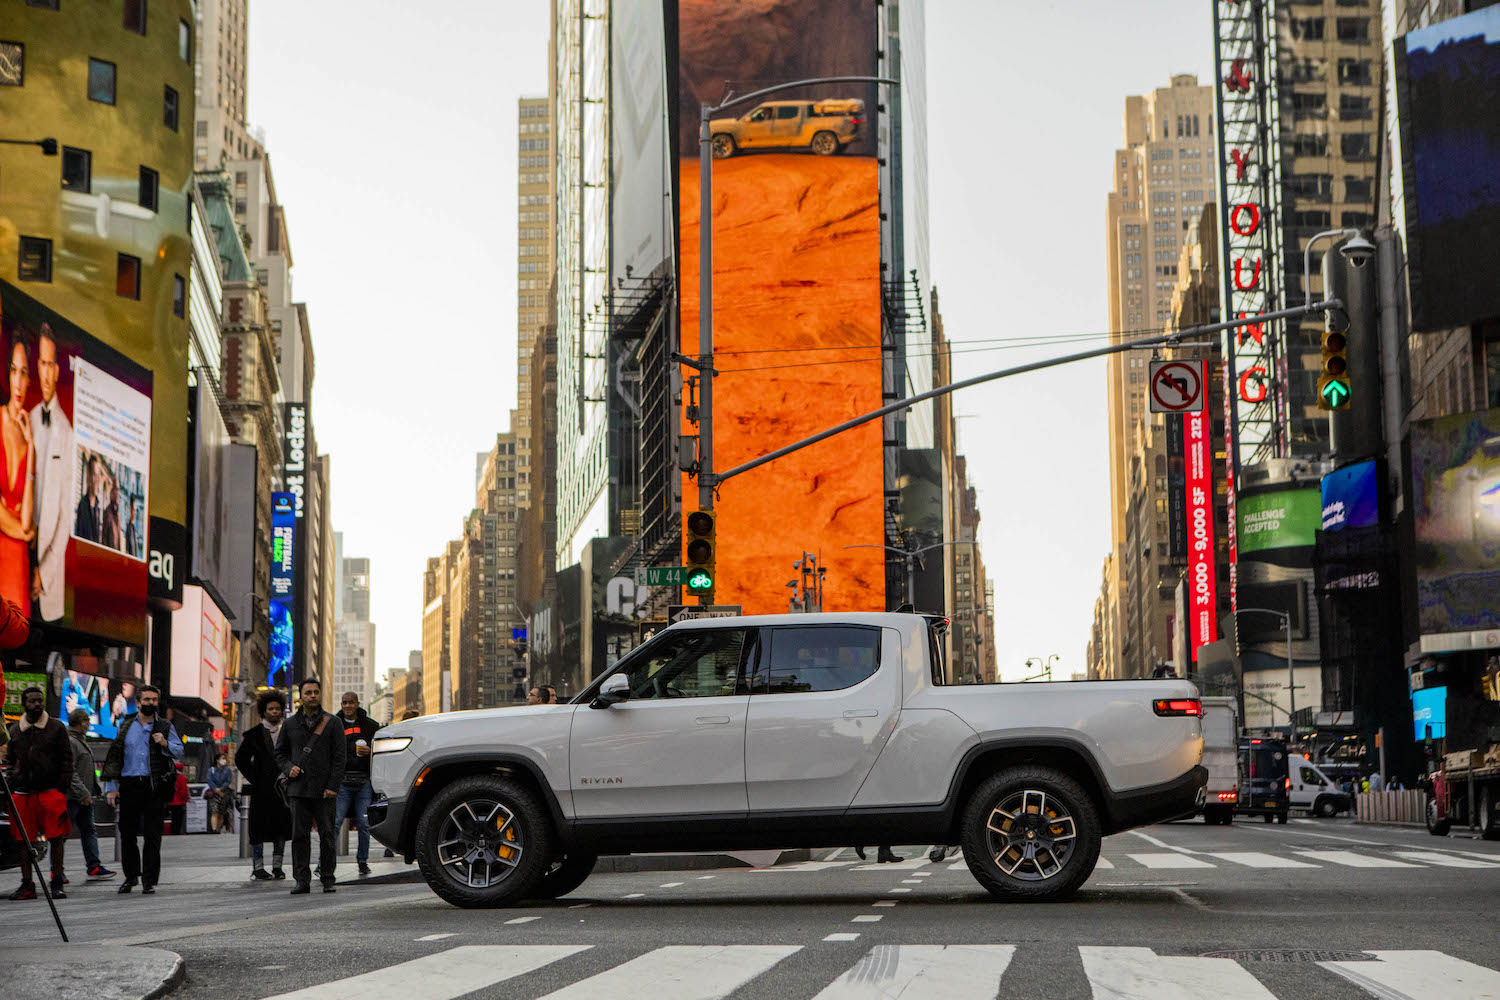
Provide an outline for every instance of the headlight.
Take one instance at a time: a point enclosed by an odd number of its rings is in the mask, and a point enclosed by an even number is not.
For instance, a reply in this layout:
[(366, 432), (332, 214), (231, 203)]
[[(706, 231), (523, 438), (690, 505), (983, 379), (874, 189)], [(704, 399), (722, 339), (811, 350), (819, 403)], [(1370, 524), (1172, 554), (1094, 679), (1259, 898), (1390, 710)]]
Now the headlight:
[(409, 737), (391, 737), (389, 738), (375, 738), (372, 743), (372, 750), (374, 754), (398, 752), (406, 749), (413, 740)]

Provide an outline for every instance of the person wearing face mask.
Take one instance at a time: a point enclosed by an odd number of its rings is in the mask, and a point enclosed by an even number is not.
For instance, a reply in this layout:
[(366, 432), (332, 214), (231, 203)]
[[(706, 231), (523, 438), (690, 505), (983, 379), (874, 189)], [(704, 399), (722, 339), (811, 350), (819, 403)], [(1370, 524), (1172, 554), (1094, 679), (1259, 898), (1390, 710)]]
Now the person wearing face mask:
[[(22, 692), (23, 717), (10, 727), (7, 766), (14, 811), (22, 824), (11, 824), (15, 837), (22, 840), (22, 827), (37, 842), (51, 844), (51, 896), (55, 899), (64, 898), (63, 849), (71, 829), (67, 816), (67, 792), (72, 784), (75, 762), (65, 726), (46, 714), (44, 692), (38, 687), (29, 687)], [(22, 865), (22, 885), (8, 897), (12, 900), (35, 900), (36, 892), (31, 865)]]
[[(143, 894), (153, 894), (160, 875), (160, 850), (165, 812), (176, 791), (176, 761), (183, 757), (183, 744), (174, 727), (160, 715), (160, 690), (149, 683), (138, 690), (138, 712), (124, 719), (101, 768), (108, 803), (116, 809), (125, 880), (118, 890), (121, 894), (129, 893), (140, 883)], [(144, 841), (143, 851), (138, 842), (138, 834)]]
[[(275, 757), (274, 747), (282, 729), (285, 715), (285, 696), (280, 690), (267, 690), (259, 696), (258, 707), (261, 723), (245, 732), (236, 754), (235, 765), (242, 775), (251, 796), (248, 821), (252, 858), (252, 878), (259, 881), (286, 878), (283, 863), (285, 844), (292, 834), (291, 814), (278, 788), (280, 770)], [(272, 870), (268, 873), (264, 866), (264, 846), (267, 841), (273, 845)]]
[(233, 792), (232, 788), (233, 772), (229, 767), (227, 757), (220, 752), (214, 766), (208, 772), (206, 793), (210, 812), (210, 826), (212, 831), (218, 833), (232, 831), (233, 809)]

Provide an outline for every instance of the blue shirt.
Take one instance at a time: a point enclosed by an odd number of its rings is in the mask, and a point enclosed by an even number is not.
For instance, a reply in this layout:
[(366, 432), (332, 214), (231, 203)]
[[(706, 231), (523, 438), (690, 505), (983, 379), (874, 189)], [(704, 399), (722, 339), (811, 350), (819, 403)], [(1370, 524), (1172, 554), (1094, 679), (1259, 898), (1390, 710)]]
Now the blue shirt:
[[(143, 724), (138, 715), (125, 733), (124, 746), (124, 758), (121, 777), (150, 777), (150, 750), (152, 731), (151, 725)], [(172, 757), (179, 759), (183, 756), (183, 745), (174, 727), (168, 724), (168, 751)], [(118, 781), (105, 782), (105, 792), (118, 791)]]

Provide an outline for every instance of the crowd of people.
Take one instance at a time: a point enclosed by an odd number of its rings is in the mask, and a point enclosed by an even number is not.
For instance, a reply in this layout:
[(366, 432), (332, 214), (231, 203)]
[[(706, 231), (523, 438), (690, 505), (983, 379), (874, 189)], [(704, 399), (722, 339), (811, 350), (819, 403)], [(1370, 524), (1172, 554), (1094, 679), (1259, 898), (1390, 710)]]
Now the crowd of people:
[[(123, 719), (96, 778), (93, 755), (86, 740), (91, 715), (83, 708), (70, 712), (68, 727), (46, 713), (44, 691), (34, 686), (22, 692), (23, 717), (10, 727), (0, 727), (0, 760), (9, 794), (12, 833), (37, 859), (24, 858), (21, 886), (8, 897), (15, 902), (38, 898), (33, 872), (50, 851), (48, 890), (53, 899), (66, 899), (65, 853), (68, 837), (77, 830), (89, 881), (116, 877), (101, 861), (94, 821), (94, 799), (102, 793), (115, 812), (124, 878), (117, 892), (153, 894), (160, 880), (163, 827), (186, 799), (186, 777), (182, 772), (183, 742), (171, 722), (162, 715), (160, 690), (145, 684), (137, 693), (136, 712)], [(347, 818), (358, 832), (356, 864), (361, 875), (370, 875), (368, 811), (371, 799), (371, 743), (379, 725), (361, 708), (356, 694), (344, 693), (338, 716), (323, 710), (320, 682), (309, 678), (299, 686), (299, 708), (290, 716), (285, 695), (277, 690), (262, 693), (258, 705), (261, 721), (244, 734), (233, 760), (251, 797), (248, 822), (252, 856), (251, 878), (260, 882), (287, 878), (283, 865), (286, 841), (292, 841), (293, 894), (309, 894), (316, 873), (325, 894), (335, 892), (336, 834)], [(236, 795), (229, 760), (221, 754), (209, 773), (207, 797), (217, 833), (232, 830)], [(321, 853), (315, 874), (311, 867), (311, 833), (317, 830)], [(271, 870), (265, 868), (264, 848), (272, 845)]]

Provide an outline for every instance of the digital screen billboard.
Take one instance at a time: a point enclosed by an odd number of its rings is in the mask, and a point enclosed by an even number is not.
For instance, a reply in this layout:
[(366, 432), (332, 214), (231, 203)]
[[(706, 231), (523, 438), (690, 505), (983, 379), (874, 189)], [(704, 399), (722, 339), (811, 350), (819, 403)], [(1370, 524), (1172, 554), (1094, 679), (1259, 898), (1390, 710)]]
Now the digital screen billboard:
[(1278, 490), (1251, 495), (1240, 494), (1237, 506), (1238, 526), (1237, 544), (1240, 555), (1262, 551), (1312, 546), (1315, 542), (1316, 532), (1321, 522), (1321, 492), (1316, 488)]
[(0, 424), (0, 593), (39, 621), (116, 642), (144, 645), (148, 579), (147, 538), (152, 432), (152, 374), (7, 282), (0, 281), (0, 342), (10, 367)]
[(1500, 628), (1500, 487), (1500, 408), (1414, 423), (1411, 429), (1411, 450), (1419, 631), (1426, 635)]
[(1500, 6), (1490, 6), (1409, 33), (1394, 42), (1396, 81), (1412, 325), (1415, 330), (1427, 331), (1500, 315), (1500, 282), (1495, 281), (1493, 248), (1500, 245), (1500, 141), (1496, 109), (1500, 107)]
[(1445, 685), (1440, 687), (1421, 689), (1412, 692), (1414, 736), (1417, 741), (1423, 741), (1427, 738), (1440, 739), (1446, 737), (1446, 703), (1447, 689)]
[(171, 613), (171, 680), (168, 693), (174, 698), (198, 699), (217, 709), (222, 705), (223, 676), (229, 648), (229, 632), (225, 616), (212, 597), (200, 586), (189, 584), (184, 586), (182, 607)]
[[(715, 466), (724, 470), (882, 405), (881, 299), (879, 166), (876, 160), (877, 98), (873, 85), (825, 84), (780, 92), (728, 107), (712, 116), (714, 257)], [(785, 577), (764, 571), (771, 564), (789, 568), (804, 550), (838, 554), (826, 580), (824, 610), (885, 610), (885, 555), (880, 549), (843, 546), (885, 544), (882, 423), (874, 421), (751, 473), (724, 489), (716, 504), (718, 519), (717, 603), (741, 605), (749, 614), (786, 608)], [(681, 352), (697, 353), (699, 307), (699, 107), (724, 100), (727, 86), (740, 94), (799, 79), (877, 73), (877, 4), (869, 0), (771, 0), (753, 5), (731, 0), (678, 0), (678, 86), (674, 124), (678, 155)], [(685, 505), (696, 495), (696, 481), (684, 481)]]
[[(1188, 642), (1191, 661), (1197, 662), (1199, 647), (1217, 640), (1218, 607), (1214, 528), (1211, 425), (1207, 409), (1182, 415), (1187, 536)], [(1209, 363), (1203, 361), (1201, 385), (1206, 384)]]
[[(253, 513), (248, 509), (236, 511), (241, 505), (229, 492), (232, 486), (231, 465), (234, 445), (212, 390), (206, 380), (200, 380), (190, 401), (193, 421), (193, 457), (191, 490), (191, 571), (194, 578), (211, 586), (223, 600), (232, 600), (241, 581), (231, 579), (234, 568), (231, 553), (237, 535), (253, 535)], [(231, 517), (237, 513), (251, 513), (250, 519), (237, 521)], [(249, 484), (251, 495), (244, 500), (253, 499), (253, 479)]]
[(269, 609), (271, 635), (267, 685), (274, 688), (289, 688), (294, 683), (293, 664), (296, 645), (296, 590), (295, 581), (297, 534), (296, 523), (296, 498), (290, 493), (277, 492), (272, 494), (272, 534), (271, 589)]
[(1328, 532), (1375, 527), (1379, 524), (1378, 475), (1376, 463), (1372, 460), (1355, 464), (1325, 475), (1321, 482), (1322, 517), (1320, 526), (1324, 532)]

